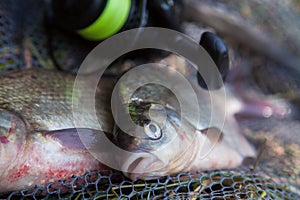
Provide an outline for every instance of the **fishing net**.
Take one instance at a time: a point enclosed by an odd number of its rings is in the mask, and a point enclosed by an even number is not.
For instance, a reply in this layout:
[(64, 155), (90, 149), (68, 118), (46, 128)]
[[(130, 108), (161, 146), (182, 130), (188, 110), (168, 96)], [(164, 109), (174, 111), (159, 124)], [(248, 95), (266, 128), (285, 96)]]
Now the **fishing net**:
[[(297, 120), (289, 119), (265, 119), (261, 120), (253, 120), (240, 123), (248, 138), (261, 152), (259, 159), (249, 167), (243, 167), (236, 169), (192, 172), (169, 176), (154, 180), (145, 181), (139, 180), (134, 182), (125, 177), (118, 171), (110, 170), (91, 172), (78, 176), (71, 177), (51, 183), (45, 186), (37, 186), (33, 189), (0, 194), (0, 198), (17, 199), (300, 199), (300, 183), (299, 179), (300, 171), (299, 124)], [(0, 4), (0, 71), (34, 67), (55, 68), (60, 67), (71, 72), (76, 71), (87, 54), (95, 45), (87, 42), (74, 35), (47, 28), (44, 22), (44, 13), (47, 8), (42, 0), (18, 0), (14, 1), (2, 0)]]

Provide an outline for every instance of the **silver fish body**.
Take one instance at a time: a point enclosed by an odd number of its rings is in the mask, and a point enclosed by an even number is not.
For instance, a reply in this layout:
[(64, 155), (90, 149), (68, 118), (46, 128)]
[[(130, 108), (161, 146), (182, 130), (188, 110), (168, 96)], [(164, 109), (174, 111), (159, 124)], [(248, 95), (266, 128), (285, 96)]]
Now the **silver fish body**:
[[(90, 154), (82, 142), (75, 128), (72, 110), (72, 93), (75, 76), (64, 74), (56, 71), (41, 69), (27, 69), (29, 70), (12, 71), (1, 74), (0, 81), (0, 186), (0, 192), (25, 189), (34, 187), (34, 185), (43, 185), (55, 180), (83, 174), (86, 172), (107, 168)], [(93, 124), (83, 113), (80, 118), (86, 123), (83, 129), (85, 133), (84, 137), (93, 140), (94, 129)], [(101, 107), (99, 113), (103, 116), (110, 116), (102, 113), (107, 112), (105, 107)], [(88, 86), (83, 83), (83, 88), (88, 88)]]
[[(174, 70), (168, 69), (161, 70), (158, 66), (156, 69), (150, 68), (143, 68), (143, 74), (135, 74), (133, 73), (117, 85), (121, 101), (117, 104), (128, 105), (127, 112), (136, 126), (129, 126), (125, 130), (117, 127), (114, 135), (118, 145), (128, 151), (132, 152), (121, 165), (122, 171), (133, 180), (140, 179), (151, 179), (171, 174), (175, 174), (184, 171), (209, 170), (223, 168), (232, 168), (240, 166), (245, 158), (253, 158), (257, 155), (254, 149), (240, 133), (239, 127), (234, 117), (234, 112), (242, 108), (242, 104), (234, 99), (226, 88), (222, 88), (217, 91), (208, 91), (200, 88), (194, 75), (184, 79), (188, 81), (188, 84), (177, 82), (182, 79), (176, 79)], [(147, 84), (138, 84), (134, 81), (138, 77), (142, 77)], [(129, 95), (127, 94), (131, 92), (130, 88), (139, 88)], [(121, 113), (126, 112), (122, 106), (120, 109)], [(161, 85), (167, 81), (168, 82), (165, 86)], [(125, 119), (121, 114), (120, 119)], [(219, 91), (224, 89), (223, 93)]]
[[(0, 123), (1, 127), (0, 148), (0, 168), (0, 192), (4, 192), (23, 189), (45, 184), (51, 181), (90, 171), (107, 168), (106, 163), (101, 161), (91, 153), (89, 144), (97, 146), (105, 146), (99, 136), (97, 123), (101, 123), (102, 131), (112, 133), (112, 141), (121, 149), (139, 154), (112, 154), (110, 159), (116, 159), (117, 169), (123, 171), (125, 175), (132, 179), (149, 179), (185, 171), (192, 171), (204, 169), (229, 168), (236, 167), (242, 164), (244, 157), (255, 157), (255, 151), (252, 147), (239, 132), (238, 127), (232, 113), (228, 113), (229, 105), (224, 104), (224, 99), (216, 92), (203, 90), (197, 84), (196, 79), (187, 79), (194, 92), (174, 81), (169, 82), (170, 87), (154, 84), (150, 80), (162, 80), (174, 72), (168, 70), (162, 73), (158, 70), (155, 74), (150, 68), (144, 71), (142, 76), (121, 80), (116, 86), (114, 81), (102, 79), (96, 88), (92, 88), (88, 78), (79, 83), (80, 89), (73, 90), (75, 77), (54, 71), (42, 69), (31, 69), (20, 71), (7, 72), (1, 75), (0, 100)], [(92, 116), (94, 110), (80, 113), (72, 106), (74, 101), (79, 105), (86, 106), (89, 102), (85, 97), (85, 91), (95, 92), (95, 110), (98, 118), (95, 122)], [(121, 130), (119, 126), (114, 126), (112, 113), (116, 113), (114, 120), (122, 121), (128, 112), (133, 123)], [(211, 109), (221, 114), (211, 121)], [(116, 98), (110, 99), (114, 88), (117, 92)], [(214, 105), (210, 105), (210, 98), (215, 98)], [(80, 127), (76, 126), (75, 121), (80, 121)], [(136, 88), (133, 83), (141, 84)], [(78, 129), (82, 133), (79, 138)]]

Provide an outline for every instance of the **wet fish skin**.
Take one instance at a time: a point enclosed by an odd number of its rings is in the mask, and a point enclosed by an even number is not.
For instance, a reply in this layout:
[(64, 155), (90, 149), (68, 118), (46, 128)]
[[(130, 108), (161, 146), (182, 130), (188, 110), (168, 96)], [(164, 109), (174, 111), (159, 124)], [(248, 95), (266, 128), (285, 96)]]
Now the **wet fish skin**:
[[(84, 174), (85, 172), (98, 170), (107, 168), (92, 156), (81, 142), (75, 127), (72, 112), (72, 94), (73, 84), (75, 77), (55, 71), (43, 69), (27, 69), (29, 70), (11, 71), (0, 75), (0, 156), (1, 160), (0, 165), (0, 193), (16, 190), (31, 188), (35, 185), (43, 185), (58, 179)], [(86, 137), (92, 140), (95, 130), (92, 123), (87, 116), (83, 115), (81, 117), (86, 120), (86, 125), (83, 129)], [(106, 109), (98, 111), (104, 116), (109, 116), (109, 114), (103, 115)], [(89, 88), (86, 84), (82, 88)]]
[[(1, 159), (8, 161), (3, 166), (3, 162), (0, 166), (1, 170), (0, 191), (1, 193), (25, 189), (30, 189), (37, 185), (41, 186), (57, 180), (71, 177), (73, 175), (81, 175), (87, 172), (94, 171), (101, 169), (107, 169), (107, 167), (94, 158), (86, 149), (79, 139), (76, 129), (74, 130), (63, 130), (67, 132), (61, 132), (62, 135), (56, 136), (60, 131), (44, 133), (37, 133), (29, 135), (29, 138), (22, 140), (21, 148), (17, 148), (16, 143), (12, 143), (12, 137), (7, 138), (11, 142), (5, 145), (1, 144)], [(11, 156), (8, 159), (7, 156)]]
[[(22, 116), (27, 124), (27, 127), (36, 130), (59, 130), (63, 129), (74, 128), (72, 109), (72, 100), (73, 84), (75, 80), (75, 76), (59, 72), (54, 70), (40, 69), (31, 69), (27, 70), (16, 70), (6, 73), (1, 74), (0, 84), (1, 82), (0, 95), (0, 108), (12, 111)], [(109, 115), (109, 108), (103, 107), (102, 103), (107, 101), (105, 93), (99, 92), (98, 104), (99, 118)], [(107, 91), (110, 92), (112, 86), (111, 81), (107, 79), (103, 79), (103, 91)], [(93, 90), (87, 81), (82, 81), (82, 90)], [(90, 120), (88, 120), (88, 116), (82, 115), (86, 122), (85, 126), (90, 128), (94, 127)]]
[[(233, 114), (243, 106), (234, 100), (228, 90), (226, 94), (227, 101), (226, 105), (222, 96), (215, 91), (208, 91), (198, 86), (196, 75), (188, 77), (188, 79), (196, 95), (198, 102), (191, 102), (193, 96), (184, 86), (174, 81), (169, 89), (159, 84), (151, 84), (141, 85), (140, 88), (133, 93), (130, 101), (123, 99), (123, 105), (129, 106), (129, 113), (132, 119), (137, 125), (129, 130), (124, 131), (119, 128), (113, 133), (117, 144), (125, 150), (141, 154), (133, 154), (127, 157), (126, 162), (122, 164), (121, 168), (125, 175), (134, 180), (141, 179), (150, 179), (186, 171), (208, 170), (224, 168), (235, 168), (242, 164), (244, 159), (256, 156), (255, 150), (240, 133), (238, 125)], [(144, 69), (144, 79), (149, 79), (149, 83), (158, 79), (172, 81), (176, 79), (167, 76), (159, 70), (150, 69)], [(129, 76), (120, 85), (119, 91), (121, 100), (129, 91), (125, 88), (131, 88), (134, 83), (135, 78)], [(170, 91), (176, 87), (180, 92), (183, 99), (180, 106), (175, 94)], [(161, 136), (157, 138), (153, 137), (154, 134), (148, 128), (153, 124), (160, 132)], [(160, 115), (158, 110), (154, 116), (150, 114), (151, 107), (157, 107), (158, 104), (163, 108)], [(216, 109), (217, 115), (215, 120), (210, 121), (212, 109)], [(190, 112), (188, 114), (180, 111), (183, 104)], [(195, 110), (196, 106), (199, 106), (200, 116), (199, 120), (196, 119), (197, 114)], [(166, 119), (158, 117), (165, 112)], [(215, 99), (213, 107), (211, 104), (211, 98)], [(226, 113), (225, 121), (222, 120), (223, 113)], [(146, 109), (139, 110), (142, 105)]]
[[(8, 149), (15, 149), (11, 157), (16, 158), (8, 164), (1, 162), (0, 169), (2, 169), (0, 185), (0, 192), (30, 188), (36, 184), (41, 185), (53, 180), (78, 174), (87, 171), (91, 171), (105, 167), (91, 156), (79, 139), (72, 116), (71, 99), (74, 76), (43, 69), (29, 69), (27, 70), (10, 72), (1, 75), (0, 100), (0, 106), (2, 114), (14, 118), (19, 126), (20, 134), (8, 131), (10, 126), (6, 126), (1, 133), (5, 138), (0, 140), (1, 150), (0, 154), (1, 158), (8, 159)], [(246, 156), (255, 157), (255, 152), (251, 145), (239, 133), (237, 124), (231, 115), (227, 115), (224, 128), (222, 119), (216, 120), (214, 125), (208, 126), (210, 117), (210, 108), (207, 104), (211, 96), (218, 99), (218, 112), (223, 112), (227, 109), (223, 105), (223, 99), (216, 95), (199, 87), (196, 78), (191, 82), (200, 103), (201, 117), (199, 121), (192, 117), (196, 113), (190, 113), (190, 118), (186, 121), (184, 114), (179, 116), (178, 102), (170, 91), (154, 85), (148, 85), (135, 93), (134, 99), (141, 99), (147, 104), (152, 105), (156, 104), (161, 105), (167, 113), (167, 117), (163, 134), (164, 141), (160, 140), (146, 140), (142, 141), (137, 139), (135, 144), (132, 140), (124, 140), (119, 143), (120, 147), (134, 147), (145, 154), (141, 157), (126, 157), (124, 162), (120, 167), (128, 177), (134, 180), (139, 178), (148, 179), (184, 171), (191, 171), (203, 169), (228, 168), (239, 166)], [(110, 97), (104, 91), (112, 91), (113, 84), (101, 84), (97, 98), (96, 112), (101, 121), (108, 126), (103, 129), (111, 132), (113, 123), (111, 119), (110, 111), (108, 102)], [(204, 152), (200, 149), (210, 148), (215, 139), (212, 135), (206, 133), (205, 130), (213, 127), (222, 130), (222, 139), (205, 159), (201, 159)], [(85, 131), (87, 139), (93, 141), (97, 127), (85, 112), (78, 116), (86, 122), (81, 128)], [(185, 97), (184, 104), (189, 106), (189, 110), (194, 110), (195, 102), (190, 102), (191, 96), (180, 84), (173, 83), (173, 87), (179, 87)], [(143, 129), (129, 130), (134, 136), (150, 136)], [(135, 106), (141, 110), (140, 116), (136, 116), (136, 120), (141, 120), (141, 116), (148, 117), (145, 110), (139, 104)], [(90, 86), (88, 82), (83, 82), (82, 90), (89, 90)], [(152, 74), (156, 78), (165, 78), (165, 74)], [(153, 78), (146, 69), (144, 78)], [(155, 119), (158, 125), (160, 119), (156, 111)], [(145, 170), (137, 175), (134, 170)], [(138, 79), (131, 79), (129, 86)], [(165, 148), (166, 151), (154, 151)], [(126, 95), (122, 92), (120, 99)], [(19, 140), (19, 144), (13, 142)]]

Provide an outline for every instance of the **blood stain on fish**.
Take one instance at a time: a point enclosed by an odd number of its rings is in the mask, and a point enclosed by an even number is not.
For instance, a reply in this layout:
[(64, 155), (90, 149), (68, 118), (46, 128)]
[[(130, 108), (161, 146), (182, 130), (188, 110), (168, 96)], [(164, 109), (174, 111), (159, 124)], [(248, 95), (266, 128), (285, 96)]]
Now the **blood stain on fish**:
[(13, 173), (9, 176), (9, 180), (10, 178), (11, 180), (19, 178), (25, 175), (26, 175), (26, 172), (27, 174), (29, 170), (29, 166), (27, 165), (22, 165), (19, 170), (18, 170), (14, 173)]

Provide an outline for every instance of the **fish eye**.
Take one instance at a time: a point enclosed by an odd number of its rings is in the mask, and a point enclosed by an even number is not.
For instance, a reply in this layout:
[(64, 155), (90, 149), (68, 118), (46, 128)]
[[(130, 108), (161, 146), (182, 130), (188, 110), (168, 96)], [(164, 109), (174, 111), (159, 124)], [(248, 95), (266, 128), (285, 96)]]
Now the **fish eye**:
[(0, 109), (0, 144), (8, 141), (8, 137), (11, 137), (11, 139), (21, 138), (22, 139), (26, 137), (26, 126), (23, 120), (13, 113), (9, 111), (2, 109)]
[(0, 136), (8, 136), (10, 128), (14, 126), (13, 122), (14, 118), (13, 120), (13, 115), (11, 113), (1, 110), (0, 111)]
[(154, 122), (152, 122), (148, 123), (148, 124), (144, 126), (144, 130), (147, 136), (151, 138), (150, 139), (156, 140), (161, 138), (162, 134), (161, 127), (160, 129), (159, 125)]

